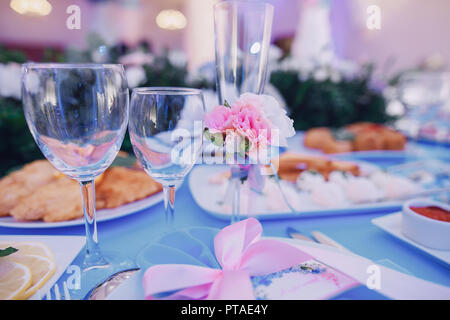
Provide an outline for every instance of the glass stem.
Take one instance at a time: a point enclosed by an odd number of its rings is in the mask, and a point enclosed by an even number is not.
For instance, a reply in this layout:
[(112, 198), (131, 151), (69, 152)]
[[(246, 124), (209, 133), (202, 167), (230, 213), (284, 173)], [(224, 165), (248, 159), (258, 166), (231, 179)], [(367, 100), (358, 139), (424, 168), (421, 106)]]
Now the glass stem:
[(174, 224), (174, 214), (175, 192), (175, 185), (165, 185), (163, 186), (164, 198), (165, 214), (166, 226), (170, 228), (172, 228)]
[(100, 250), (98, 243), (97, 226), (96, 220), (95, 203), (95, 188), (94, 179), (89, 181), (80, 181), (80, 186), (82, 195), (84, 214), (85, 225), (86, 235), (86, 253), (84, 263), (86, 268), (106, 266), (107, 262), (103, 257)]
[(241, 182), (239, 178), (233, 178), (233, 182), (234, 186), (233, 190), (232, 211), (231, 225), (232, 224), (240, 221), (240, 190)]
[(235, 223), (240, 221), (240, 192), (241, 182), (242, 184), (240, 177), (240, 170), (239, 166), (235, 165), (231, 165), (231, 182), (233, 190), (232, 197), (232, 207), (231, 224)]

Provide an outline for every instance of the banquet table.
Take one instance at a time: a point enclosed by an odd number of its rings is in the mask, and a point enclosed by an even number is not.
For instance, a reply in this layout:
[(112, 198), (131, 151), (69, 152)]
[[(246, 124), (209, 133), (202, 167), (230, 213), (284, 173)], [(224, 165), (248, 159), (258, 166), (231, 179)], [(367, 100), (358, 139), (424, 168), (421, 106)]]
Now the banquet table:
[[(372, 219), (400, 210), (399, 208), (371, 213), (363, 212), (347, 215), (305, 218), (298, 217), (289, 219), (262, 221), (264, 236), (279, 237), (287, 237), (286, 229), (288, 226), (298, 229), (307, 234), (314, 230), (318, 230), (327, 235), (353, 252), (374, 261), (388, 261), (391, 267), (423, 279), (450, 287), (450, 271), (448, 267), (431, 258), (413, 247), (396, 239), (371, 223)], [(112, 220), (99, 222), (98, 227), (99, 240), (103, 250), (119, 251), (133, 260), (139, 251), (146, 244), (162, 234), (165, 230), (164, 206), (162, 202), (154, 206), (136, 213)], [(220, 228), (227, 226), (228, 222), (215, 218), (199, 207), (194, 200), (190, 192), (186, 177), (185, 181), (176, 192), (175, 228), (182, 228), (196, 226), (202, 226)], [(38, 229), (21, 229), (0, 227), (0, 235), (85, 235), (84, 226), (71, 226), (69, 227)], [(415, 150), (414, 154), (419, 158), (439, 159), (448, 162), (450, 155), (450, 147), (431, 143), (409, 142), (409, 146)], [(412, 160), (410, 157), (381, 157), (374, 159), (363, 159), (384, 167)], [(300, 134), (290, 140), (290, 147), (299, 145)], [(354, 154), (348, 154), (340, 157), (348, 159), (360, 159)], [(84, 253), (82, 251), (76, 260)]]

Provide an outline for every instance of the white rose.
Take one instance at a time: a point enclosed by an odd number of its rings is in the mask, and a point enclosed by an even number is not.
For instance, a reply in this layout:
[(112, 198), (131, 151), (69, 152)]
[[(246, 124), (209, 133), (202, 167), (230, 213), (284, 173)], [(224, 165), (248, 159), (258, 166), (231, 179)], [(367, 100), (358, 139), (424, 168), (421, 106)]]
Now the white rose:
[(340, 73), (335, 70), (332, 70), (330, 73), (330, 80), (335, 83), (339, 83), (341, 81), (341, 77)]
[(277, 61), (283, 56), (283, 52), (278, 46), (272, 45), (271, 45), (269, 49), (268, 56), (269, 61)]
[(258, 95), (250, 93), (244, 93), (239, 100), (243, 99), (244, 101), (247, 100), (250, 104), (254, 104), (261, 109), (264, 118), (268, 120), (271, 124), (272, 130), (272, 135), (271, 142), (272, 146), (281, 146), (279, 147), (287, 146), (287, 138), (291, 137), (295, 135), (295, 130), (293, 126), (293, 120), (288, 117), (285, 109), (281, 107), (277, 100), (273, 96), (267, 95)]
[(0, 63), (0, 96), (7, 97), (11, 97), (17, 99), (21, 99), (21, 66), (16, 63), (10, 63), (5, 65)]
[(132, 65), (139, 65), (152, 64), (154, 60), (154, 58), (152, 54), (143, 52), (141, 51), (137, 51), (123, 56), (119, 58), (119, 62), (122, 64), (127, 66)]
[(264, 93), (267, 95), (273, 96), (283, 108), (286, 108), (286, 104), (284, 99), (280, 92), (279, 92), (277, 88), (270, 83), (267, 83), (265, 86)]
[(352, 61), (348, 60), (338, 60), (334, 61), (333, 66), (343, 77), (351, 77), (358, 73), (360, 69), (359, 65), (356, 63)]
[(326, 69), (321, 67), (320, 68), (319, 68), (313, 73), (313, 77), (315, 81), (323, 81), (327, 79), (328, 77), (328, 73)]
[(145, 70), (141, 67), (136, 66), (134, 67), (130, 67), (126, 69), (126, 75), (129, 87), (132, 88), (138, 87), (140, 83), (146, 81), (146, 77)]
[(187, 63), (187, 59), (186, 55), (183, 51), (173, 50), (168, 52), (168, 59), (171, 64), (176, 67), (181, 68), (185, 67)]

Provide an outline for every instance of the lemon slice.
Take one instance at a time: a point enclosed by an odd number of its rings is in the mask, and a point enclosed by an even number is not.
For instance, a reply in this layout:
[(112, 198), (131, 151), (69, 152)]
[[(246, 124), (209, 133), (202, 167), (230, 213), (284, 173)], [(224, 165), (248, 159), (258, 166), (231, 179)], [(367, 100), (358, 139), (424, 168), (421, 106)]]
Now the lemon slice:
[(20, 294), (20, 299), (26, 299), (33, 295), (37, 290), (43, 286), (48, 279), (52, 276), (55, 271), (56, 267), (54, 262), (50, 259), (42, 256), (36, 255), (23, 255), (16, 253), (12, 254), (12, 255), (5, 257), (5, 259), (22, 264), (28, 267), (31, 272), (31, 284), (24, 292)]
[[(6, 245), (6, 247), (10, 246), (15, 248), (19, 250), (17, 253), (21, 255), (35, 255), (44, 257), (49, 259), (53, 261), (54, 257), (52, 252), (47, 246), (42, 243), (38, 242), (14, 242), (16, 243), (11, 243), (8, 245)], [(2, 248), (2, 244), (0, 241), (0, 248)]]
[(16, 243), (12, 241), (0, 241), (0, 249), (5, 249), (9, 247), (14, 247), (12, 246)]
[(30, 286), (32, 282), (32, 275), (30, 269), (26, 266), (22, 264), (12, 261), (0, 259), (0, 300), (15, 300), (20, 299), (26, 291)]

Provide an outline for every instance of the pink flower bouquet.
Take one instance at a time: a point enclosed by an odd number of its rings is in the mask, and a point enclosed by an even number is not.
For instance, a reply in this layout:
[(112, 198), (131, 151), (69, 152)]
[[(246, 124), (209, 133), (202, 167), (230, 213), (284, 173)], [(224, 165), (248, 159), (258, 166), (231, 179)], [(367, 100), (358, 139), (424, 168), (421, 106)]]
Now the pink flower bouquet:
[[(226, 163), (231, 165), (231, 180), (223, 203), (229, 203), (228, 198), (232, 196), (231, 203), (232, 223), (240, 220), (240, 198), (247, 204), (247, 211), (252, 209), (248, 206), (255, 202), (250, 200), (255, 192), (261, 192), (264, 187), (264, 178), (262, 174), (262, 165), (269, 165), (275, 151), (278, 156), (278, 149), (273, 147), (287, 146), (287, 139), (295, 134), (292, 120), (287, 116), (286, 111), (278, 103), (276, 99), (268, 95), (258, 95), (250, 93), (243, 94), (231, 105), (226, 102), (222, 105), (217, 106), (204, 117), (205, 127), (204, 136), (215, 145), (224, 149), (226, 157)], [(241, 194), (240, 186), (246, 179), (250, 182), (244, 186)], [(274, 175), (276, 170), (272, 167)]]
[(205, 137), (218, 146), (223, 146), (227, 154), (236, 153), (245, 158), (249, 157), (253, 159), (258, 159), (258, 155), (262, 152), (266, 152), (268, 147), (278, 147), (287, 145), (287, 138), (294, 135), (293, 121), (287, 116), (286, 111), (278, 103), (276, 99), (268, 95), (258, 95), (250, 93), (243, 94), (231, 105), (226, 102), (222, 105), (218, 105), (209, 113), (205, 117)]

